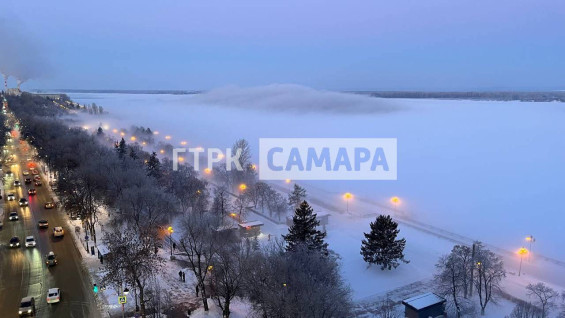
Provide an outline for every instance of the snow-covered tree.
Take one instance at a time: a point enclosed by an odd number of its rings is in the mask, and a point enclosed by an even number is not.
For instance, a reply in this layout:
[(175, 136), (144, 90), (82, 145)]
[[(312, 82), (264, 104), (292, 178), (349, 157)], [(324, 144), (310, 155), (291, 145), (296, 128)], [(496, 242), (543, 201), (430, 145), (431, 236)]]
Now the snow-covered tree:
[(526, 288), (528, 297), (535, 297), (535, 303), (541, 310), (542, 318), (547, 318), (551, 310), (555, 307), (556, 303), (555, 302), (559, 296), (558, 292), (541, 282), (534, 284), (529, 284)]
[(299, 207), (299, 206), (306, 198), (307, 196), (306, 191), (307, 190), (295, 183), (294, 188), (292, 192), (288, 194), (288, 205), (292, 208), (290, 209), (295, 209)]
[(486, 248), (482, 248), (475, 259), (476, 261), (476, 266), (474, 280), (473, 282), (478, 294), (481, 308), (481, 314), (484, 316), (486, 305), (498, 295), (501, 289), (501, 281), (506, 277), (506, 272), (504, 268), (503, 261), (500, 257)]
[(156, 152), (152, 152), (147, 162), (146, 169), (148, 177), (149, 176), (159, 179), (161, 175), (161, 171), (160, 162), (157, 156)]
[(293, 251), (299, 246), (304, 246), (309, 250), (316, 250), (322, 252), (323, 254), (327, 254), (327, 248), (328, 244), (323, 241), (326, 236), (326, 233), (318, 230), (317, 227), (320, 223), (310, 205), (304, 200), (295, 211), (293, 218), (293, 224), (289, 229), (289, 233), (283, 237), (287, 244), (286, 247), (287, 251)]
[(399, 233), (397, 222), (396, 224), (389, 215), (379, 215), (375, 221), (370, 224), (371, 231), (368, 233), (364, 233), (365, 238), (362, 242), (361, 251), (363, 258), (367, 263), (372, 264), (380, 265), (382, 270), (395, 268), (399, 266), (400, 262), (409, 263), (404, 258), (403, 252), (406, 242), (404, 238), (396, 240)]

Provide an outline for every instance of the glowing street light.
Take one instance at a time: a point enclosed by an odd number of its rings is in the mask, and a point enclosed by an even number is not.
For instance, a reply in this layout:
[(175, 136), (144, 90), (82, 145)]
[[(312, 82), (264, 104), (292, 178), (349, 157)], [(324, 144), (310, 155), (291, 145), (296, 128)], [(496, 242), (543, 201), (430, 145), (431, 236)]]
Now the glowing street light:
[(187, 141), (181, 141), (180, 144), (183, 145), (187, 145)]
[(120, 134), (122, 137), (126, 135), (125, 134), (124, 132), (120, 132)]
[(130, 139), (132, 141), (136, 141), (136, 137), (135, 136), (131, 136)]
[(286, 178), (285, 183), (290, 184), (291, 183), (291, 179), (287, 179)]
[(209, 175), (210, 173), (211, 175), (212, 171), (210, 168), (205, 168), (204, 171), (204, 173)]
[(521, 275), (521, 270), (523, 258), (523, 256), (528, 254), (529, 252), (527, 248), (521, 247), (518, 251), (517, 253), (520, 255), (520, 259), (519, 276)]
[(162, 148), (160, 151), (161, 154), (164, 154), (165, 152), (164, 148), (163, 150)]
[(349, 203), (350, 199), (354, 198), (352, 197), (354, 196), (350, 193), (348, 192), (343, 195), (343, 196), (346, 201), (347, 214), (348, 212), (349, 214)]
[(239, 190), (242, 192), (246, 190), (247, 189), (247, 185), (243, 183), (239, 185)]
[(393, 197), (389, 200), (393, 203), (395, 212), (397, 212), (397, 207), (400, 202), (400, 201), (399, 197), (395, 196)]
[(530, 261), (532, 250), (532, 245), (535, 241), (535, 237), (534, 239), (533, 235), (530, 235), (525, 238), (525, 239), (529, 244), (529, 251), (530, 253), (528, 254), (528, 258)]
[(166, 141), (167, 140), (170, 140), (172, 137), (169, 135), (165, 136)]
[(155, 135), (159, 135), (159, 132), (158, 131), (154, 131), (153, 134)]
[(178, 159), (179, 162), (184, 162), (185, 158), (181, 156), (179, 156)]
[(172, 257), (173, 253), (173, 248), (172, 235), (174, 232), (173, 228), (171, 227), (173, 226), (169, 226), (167, 229), (168, 233), (169, 233), (170, 243), (170, 254)]
[(112, 132), (114, 133), (118, 133), (118, 129), (113, 129)]

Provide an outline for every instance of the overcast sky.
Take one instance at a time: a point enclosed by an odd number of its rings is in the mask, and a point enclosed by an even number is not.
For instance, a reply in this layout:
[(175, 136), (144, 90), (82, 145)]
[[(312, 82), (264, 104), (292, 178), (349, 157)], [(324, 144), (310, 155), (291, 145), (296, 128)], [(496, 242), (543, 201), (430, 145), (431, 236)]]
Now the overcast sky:
[(209, 89), (228, 85), (257, 86), (275, 83), (290, 83), (331, 90), (418, 90), (565, 89), (565, 1), (447, 0), (382, 1), (378, 0), (169, 0), (151, 1), (3, 0), (0, 16), (4, 30), (30, 40), (43, 55), (37, 59), (46, 64), (45, 70), (36, 73), (42, 77), (25, 83), (27, 88), (158, 89)]

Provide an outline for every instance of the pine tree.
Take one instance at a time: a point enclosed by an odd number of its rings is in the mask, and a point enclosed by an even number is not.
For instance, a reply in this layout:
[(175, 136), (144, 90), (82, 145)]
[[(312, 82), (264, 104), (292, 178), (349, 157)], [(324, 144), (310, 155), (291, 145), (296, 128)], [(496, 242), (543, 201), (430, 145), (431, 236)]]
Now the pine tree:
[(160, 162), (157, 156), (156, 152), (152, 152), (147, 162), (147, 166), (146, 171), (147, 169), (147, 175), (150, 176), (154, 177), (158, 179), (160, 178), (161, 174), (160, 166)]
[(103, 131), (102, 127), (99, 127), (97, 131), (97, 135), (99, 136), (103, 135)]
[(298, 208), (302, 201), (303, 202), (306, 198), (306, 190), (295, 183), (294, 186), (293, 192), (288, 194), (288, 205), (292, 208), (294, 209)]
[(119, 143), (116, 148), (117, 151), (120, 158), (123, 158), (126, 153), (126, 143), (123, 137)]
[(134, 147), (129, 147), (130, 153), (129, 151), (129, 156), (134, 160), (140, 159), (139, 158), (139, 157), (137, 153), (137, 152)]
[(403, 252), (406, 242), (404, 238), (398, 240), (396, 239), (399, 232), (397, 223), (393, 221), (389, 215), (379, 215), (375, 222), (371, 222), (370, 225), (371, 230), (370, 233), (364, 233), (366, 239), (362, 240), (361, 254), (367, 263), (380, 265), (382, 270), (395, 268), (399, 266), (400, 262), (409, 263), (404, 258)]
[(309, 250), (317, 250), (327, 255), (327, 248), (328, 244), (323, 241), (327, 234), (316, 229), (320, 222), (317, 220), (316, 215), (310, 205), (304, 200), (295, 211), (293, 218), (293, 224), (289, 229), (289, 234), (282, 236), (287, 243), (287, 251), (294, 251), (298, 246), (302, 245), (306, 246)]

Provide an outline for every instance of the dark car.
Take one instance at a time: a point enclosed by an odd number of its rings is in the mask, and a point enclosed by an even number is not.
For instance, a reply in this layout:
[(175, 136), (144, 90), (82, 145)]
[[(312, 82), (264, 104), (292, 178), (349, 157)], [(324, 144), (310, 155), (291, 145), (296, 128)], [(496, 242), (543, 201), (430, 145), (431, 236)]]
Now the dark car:
[(23, 198), (20, 198), (19, 202), (19, 206), (21, 207), (28, 206), (28, 202), (27, 199)]
[(41, 181), (37, 181), (33, 184), (35, 184), (35, 186), (42, 186), (42, 182)]
[(20, 247), (20, 239), (17, 237), (13, 237), (10, 239), (9, 246), (12, 248)]
[(28, 194), (31, 195), (36, 195), (37, 192), (36, 189), (32, 188), (28, 190)]
[(20, 316), (35, 316), (36, 312), (35, 303), (35, 299), (32, 297), (24, 297), (26, 298), (22, 298), (19, 309), (19, 312), (18, 312)]
[(47, 209), (53, 209), (55, 206), (56, 205), (52, 202), (46, 202), (44, 206), (46, 210)]
[(25, 178), (24, 182), (26, 183), (24, 184), (28, 184), (32, 183), (32, 179), (30, 178)]
[(39, 221), (38, 222), (38, 227), (41, 228), (48, 228), (48, 221), (46, 220), (41, 220)]

